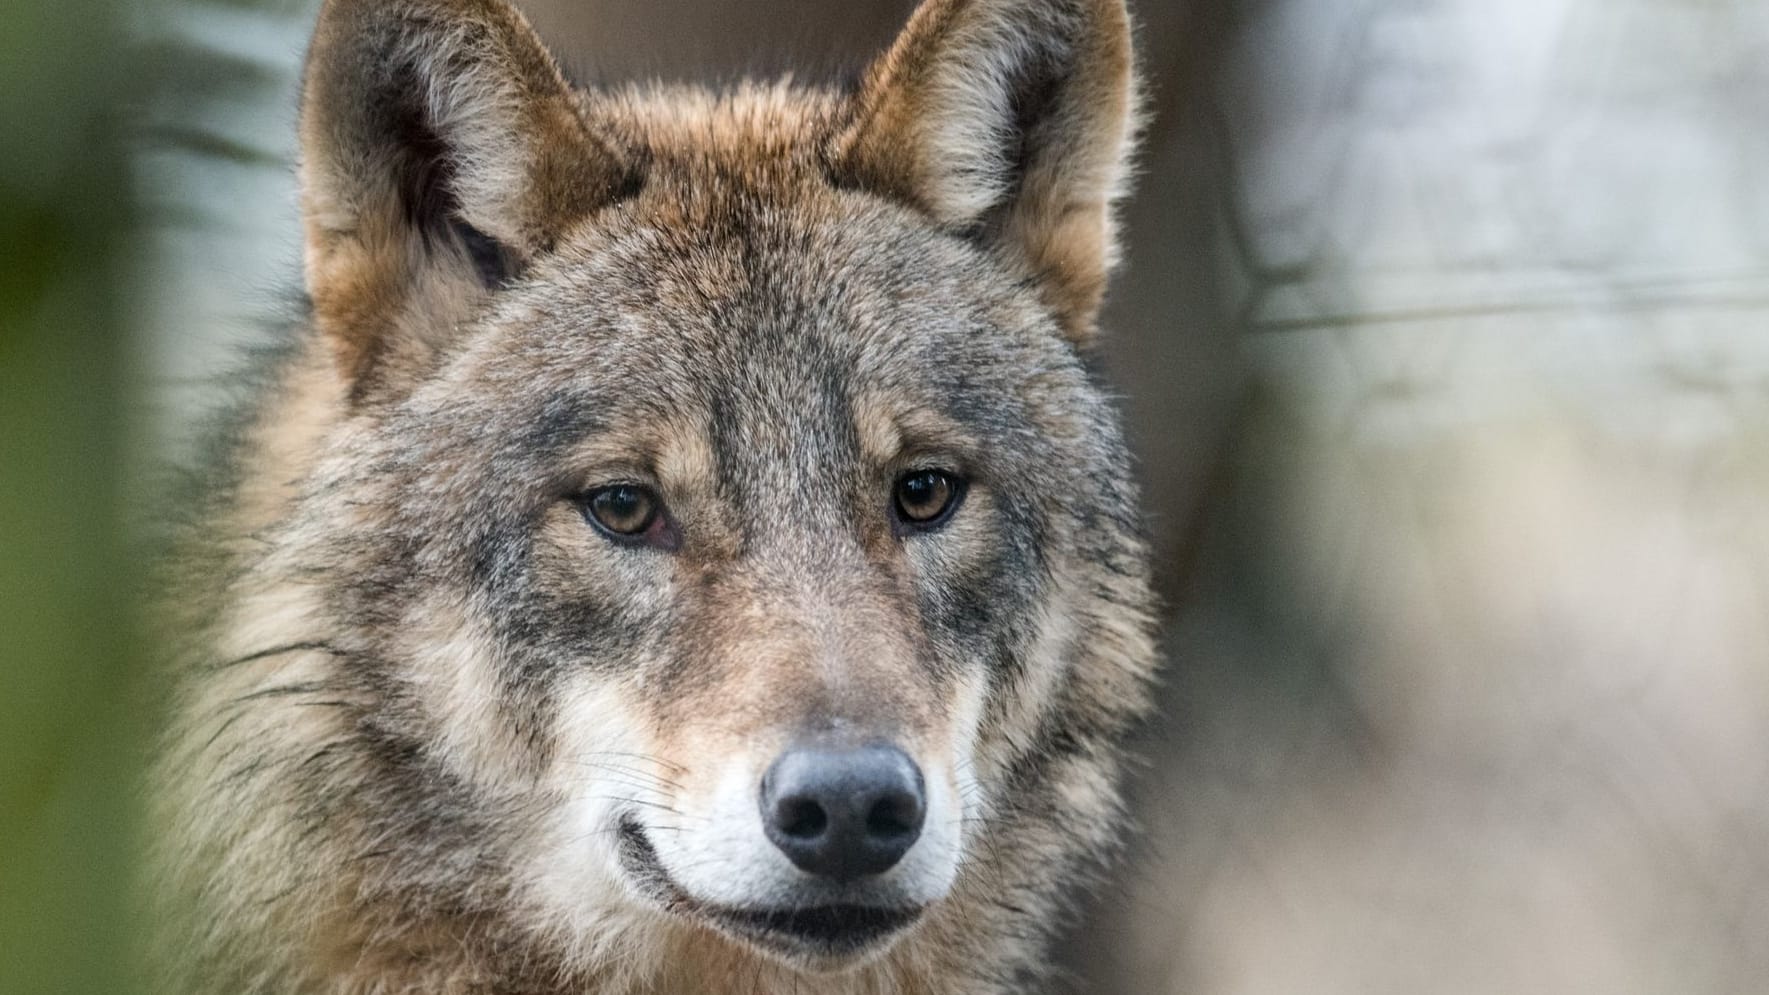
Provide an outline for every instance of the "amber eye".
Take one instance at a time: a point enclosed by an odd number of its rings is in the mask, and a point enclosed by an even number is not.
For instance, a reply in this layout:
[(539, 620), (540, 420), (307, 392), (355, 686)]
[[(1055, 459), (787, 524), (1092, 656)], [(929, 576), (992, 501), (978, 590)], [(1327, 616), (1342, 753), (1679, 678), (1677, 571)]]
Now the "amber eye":
[(582, 501), (585, 514), (596, 527), (617, 538), (639, 538), (659, 522), (660, 503), (655, 494), (643, 486), (632, 484), (616, 484), (599, 488), (588, 493)]
[(922, 470), (909, 473), (899, 479), (895, 487), (894, 504), (897, 517), (906, 526), (918, 529), (928, 529), (942, 525), (955, 509), (963, 493), (963, 482), (952, 474), (938, 470)]

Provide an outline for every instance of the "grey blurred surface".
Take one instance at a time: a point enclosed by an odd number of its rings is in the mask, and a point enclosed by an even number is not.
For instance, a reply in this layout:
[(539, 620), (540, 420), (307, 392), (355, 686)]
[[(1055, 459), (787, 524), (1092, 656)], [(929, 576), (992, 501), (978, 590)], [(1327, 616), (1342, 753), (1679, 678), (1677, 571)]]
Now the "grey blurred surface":
[(1138, 804), (1147, 832), (1080, 950), (1086, 991), (1134, 993), (1745, 993), (1769, 989), (1769, 655), (1769, 197), (1769, 6), (1653, 0), (1367, 3), (1295, 0), (1243, 6), (1208, 83), (1228, 157), (1220, 201), (1232, 248), (1227, 271), (1250, 384), (1224, 490), (1209, 510), (1202, 556), (1172, 620), (1170, 684)]
[[(1745, 0), (1201, 0), (1138, 4), (1152, 110), (1138, 194), (1127, 209), (1129, 253), (1109, 307), (1106, 364), (1121, 389), (1139, 451), (1170, 611), (1171, 666), (1136, 797), (1146, 832), (1067, 950), (1076, 991), (1106, 993), (1739, 993), (1769, 990), (1769, 248), (1769, 5)], [(197, 129), (232, 152), (178, 142), (142, 159), (139, 177), (161, 212), (145, 281), (156, 444), (176, 451), (226, 354), (298, 275), (290, 155), (294, 81), (307, 5), (182, 5), (143, 31), (201, 39), (263, 69), (255, 84), (162, 108), (168, 127)], [(532, 0), (524, 5), (581, 80), (731, 75), (791, 67), (823, 79), (888, 39), (910, 2)]]

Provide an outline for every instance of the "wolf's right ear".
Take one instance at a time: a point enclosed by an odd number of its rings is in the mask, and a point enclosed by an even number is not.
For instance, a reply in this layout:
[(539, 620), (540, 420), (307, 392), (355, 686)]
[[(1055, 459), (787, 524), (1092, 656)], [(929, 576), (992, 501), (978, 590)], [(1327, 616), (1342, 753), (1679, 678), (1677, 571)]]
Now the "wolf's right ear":
[(317, 325), (331, 343), (353, 399), (428, 367), (456, 325), (530, 258), (549, 249), (569, 225), (637, 188), (640, 175), (625, 154), (590, 130), (573, 91), (526, 21), (503, 0), (326, 0), (306, 63), (301, 120), (301, 181), (306, 244), (306, 279)]
[(1130, 23), (1125, 0), (924, 0), (890, 51), (873, 65), (854, 98), (852, 118), (835, 138), (828, 157), (836, 181), (905, 201), (951, 231), (967, 234), (1022, 272), (1040, 293), (1073, 341), (1091, 342), (1108, 271), (1116, 258), (1113, 202), (1123, 193), (1137, 120)]

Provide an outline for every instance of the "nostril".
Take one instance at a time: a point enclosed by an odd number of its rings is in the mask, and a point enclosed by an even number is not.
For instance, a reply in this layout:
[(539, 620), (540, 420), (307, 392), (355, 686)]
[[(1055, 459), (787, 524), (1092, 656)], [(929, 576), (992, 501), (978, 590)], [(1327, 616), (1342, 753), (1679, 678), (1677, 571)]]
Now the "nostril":
[(921, 806), (917, 799), (905, 794), (895, 794), (878, 799), (867, 814), (865, 826), (868, 836), (887, 839), (918, 832), (922, 822)]
[(814, 798), (796, 797), (782, 800), (778, 807), (775, 822), (780, 832), (790, 837), (807, 840), (814, 839), (824, 833), (828, 827), (828, 814)]

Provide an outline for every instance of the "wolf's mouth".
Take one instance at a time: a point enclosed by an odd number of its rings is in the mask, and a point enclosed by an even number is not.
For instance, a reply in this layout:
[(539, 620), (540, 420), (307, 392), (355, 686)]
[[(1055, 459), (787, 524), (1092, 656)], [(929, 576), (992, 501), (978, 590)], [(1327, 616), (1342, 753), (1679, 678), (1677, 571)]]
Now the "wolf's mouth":
[(786, 956), (838, 959), (862, 954), (916, 922), (923, 909), (855, 904), (838, 904), (791, 908), (737, 908), (704, 902), (687, 893), (668, 874), (639, 822), (629, 818), (621, 820), (619, 836), (620, 859), (629, 876), (670, 910), (710, 922), (741, 939)]

